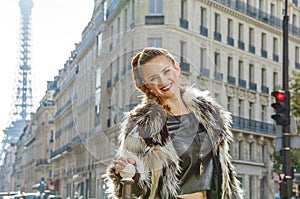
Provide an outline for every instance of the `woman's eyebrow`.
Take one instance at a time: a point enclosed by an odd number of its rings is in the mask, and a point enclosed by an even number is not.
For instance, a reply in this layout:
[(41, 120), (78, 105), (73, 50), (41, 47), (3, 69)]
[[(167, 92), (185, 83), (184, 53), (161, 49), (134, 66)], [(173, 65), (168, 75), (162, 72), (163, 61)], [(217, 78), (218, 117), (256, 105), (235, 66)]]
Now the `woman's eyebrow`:
[[(150, 79), (157, 76), (157, 74), (153, 74), (155, 75), (152, 75), (146, 78), (149, 79)], [(166, 67), (162, 69), (162, 72), (166, 71), (170, 66), (166, 66)]]
[(152, 75), (147, 78), (150, 79), (157, 76), (156, 74)]
[(167, 70), (170, 66), (166, 66), (162, 71), (163, 72)]

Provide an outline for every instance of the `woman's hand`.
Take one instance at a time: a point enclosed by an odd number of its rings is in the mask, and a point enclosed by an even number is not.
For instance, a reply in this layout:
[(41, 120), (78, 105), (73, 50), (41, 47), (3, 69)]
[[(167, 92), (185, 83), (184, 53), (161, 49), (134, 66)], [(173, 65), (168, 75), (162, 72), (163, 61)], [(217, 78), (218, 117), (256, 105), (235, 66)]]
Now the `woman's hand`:
[(120, 157), (116, 160), (113, 160), (114, 165), (115, 169), (115, 173), (118, 174), (125, 168), (127, 164), (130, 164), (135, 165), (136, 161), (135, 163), (135, 160), (126, 158), (124, 157)]

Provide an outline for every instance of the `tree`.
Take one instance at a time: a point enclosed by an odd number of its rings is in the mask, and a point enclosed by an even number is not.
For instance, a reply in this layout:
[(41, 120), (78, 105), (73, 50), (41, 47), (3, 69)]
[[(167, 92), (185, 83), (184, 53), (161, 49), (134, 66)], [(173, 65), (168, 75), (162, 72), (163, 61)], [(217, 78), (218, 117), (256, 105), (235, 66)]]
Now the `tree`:
[(292, 72), (293, 76), (292, 79), (290, 81), (290, 86), (289, 84), (291, 96), (290, 106), (291, 114), (295, 116), (296, 120), (297, 127), (298, 133), (299, 135), (300, 131), (300, 72), (298, 71), (294, 71)]
[[(289, 86), (290, 94), (290, 110), (291, 114), (295, 116), (298, 134), (300, 134), (300, 72), (296, 70), (292, 72), (292, 78), (290, 78)], [(280, 172), (281, 174), (282, 166), (282, 158), (279, 152), (278, 151), (274, 151), (270, 158), (274, 160), (274, 165), (273, 167), (275, 172), (279, 174)], [(298, 166), (297, 171), (298, 172), (300, 172), (299, 165), (300, 167), (300, 149), (291, 149), (291, 166), (296, 167)], [(290, 132), (293, 133), (295, 132)]]

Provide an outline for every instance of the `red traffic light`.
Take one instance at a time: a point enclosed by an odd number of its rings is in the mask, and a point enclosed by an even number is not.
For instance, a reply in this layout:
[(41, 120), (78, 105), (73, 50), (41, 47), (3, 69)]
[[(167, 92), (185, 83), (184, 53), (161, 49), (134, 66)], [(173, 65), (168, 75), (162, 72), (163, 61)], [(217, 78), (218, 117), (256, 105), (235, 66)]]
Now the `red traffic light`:
[(285, 99), (286, 95), (284, 92), (285, 91), (275, 91), (271, 93), (272, 96), (276, 98), (276, 100), (281, 101), (283, 101)]

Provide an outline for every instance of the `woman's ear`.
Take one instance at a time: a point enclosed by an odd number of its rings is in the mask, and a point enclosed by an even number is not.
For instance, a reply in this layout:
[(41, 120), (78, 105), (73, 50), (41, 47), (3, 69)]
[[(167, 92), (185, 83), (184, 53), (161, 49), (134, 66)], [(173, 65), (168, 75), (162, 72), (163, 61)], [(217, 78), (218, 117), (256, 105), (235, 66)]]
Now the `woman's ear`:
[(145, 83), (144, 82), (144, 85), (147, 89), (151, 90), (149, 84)]
[(176, 71), (180, 74), (181, 70), (178, 62), (175, 62), (175, 67)]

